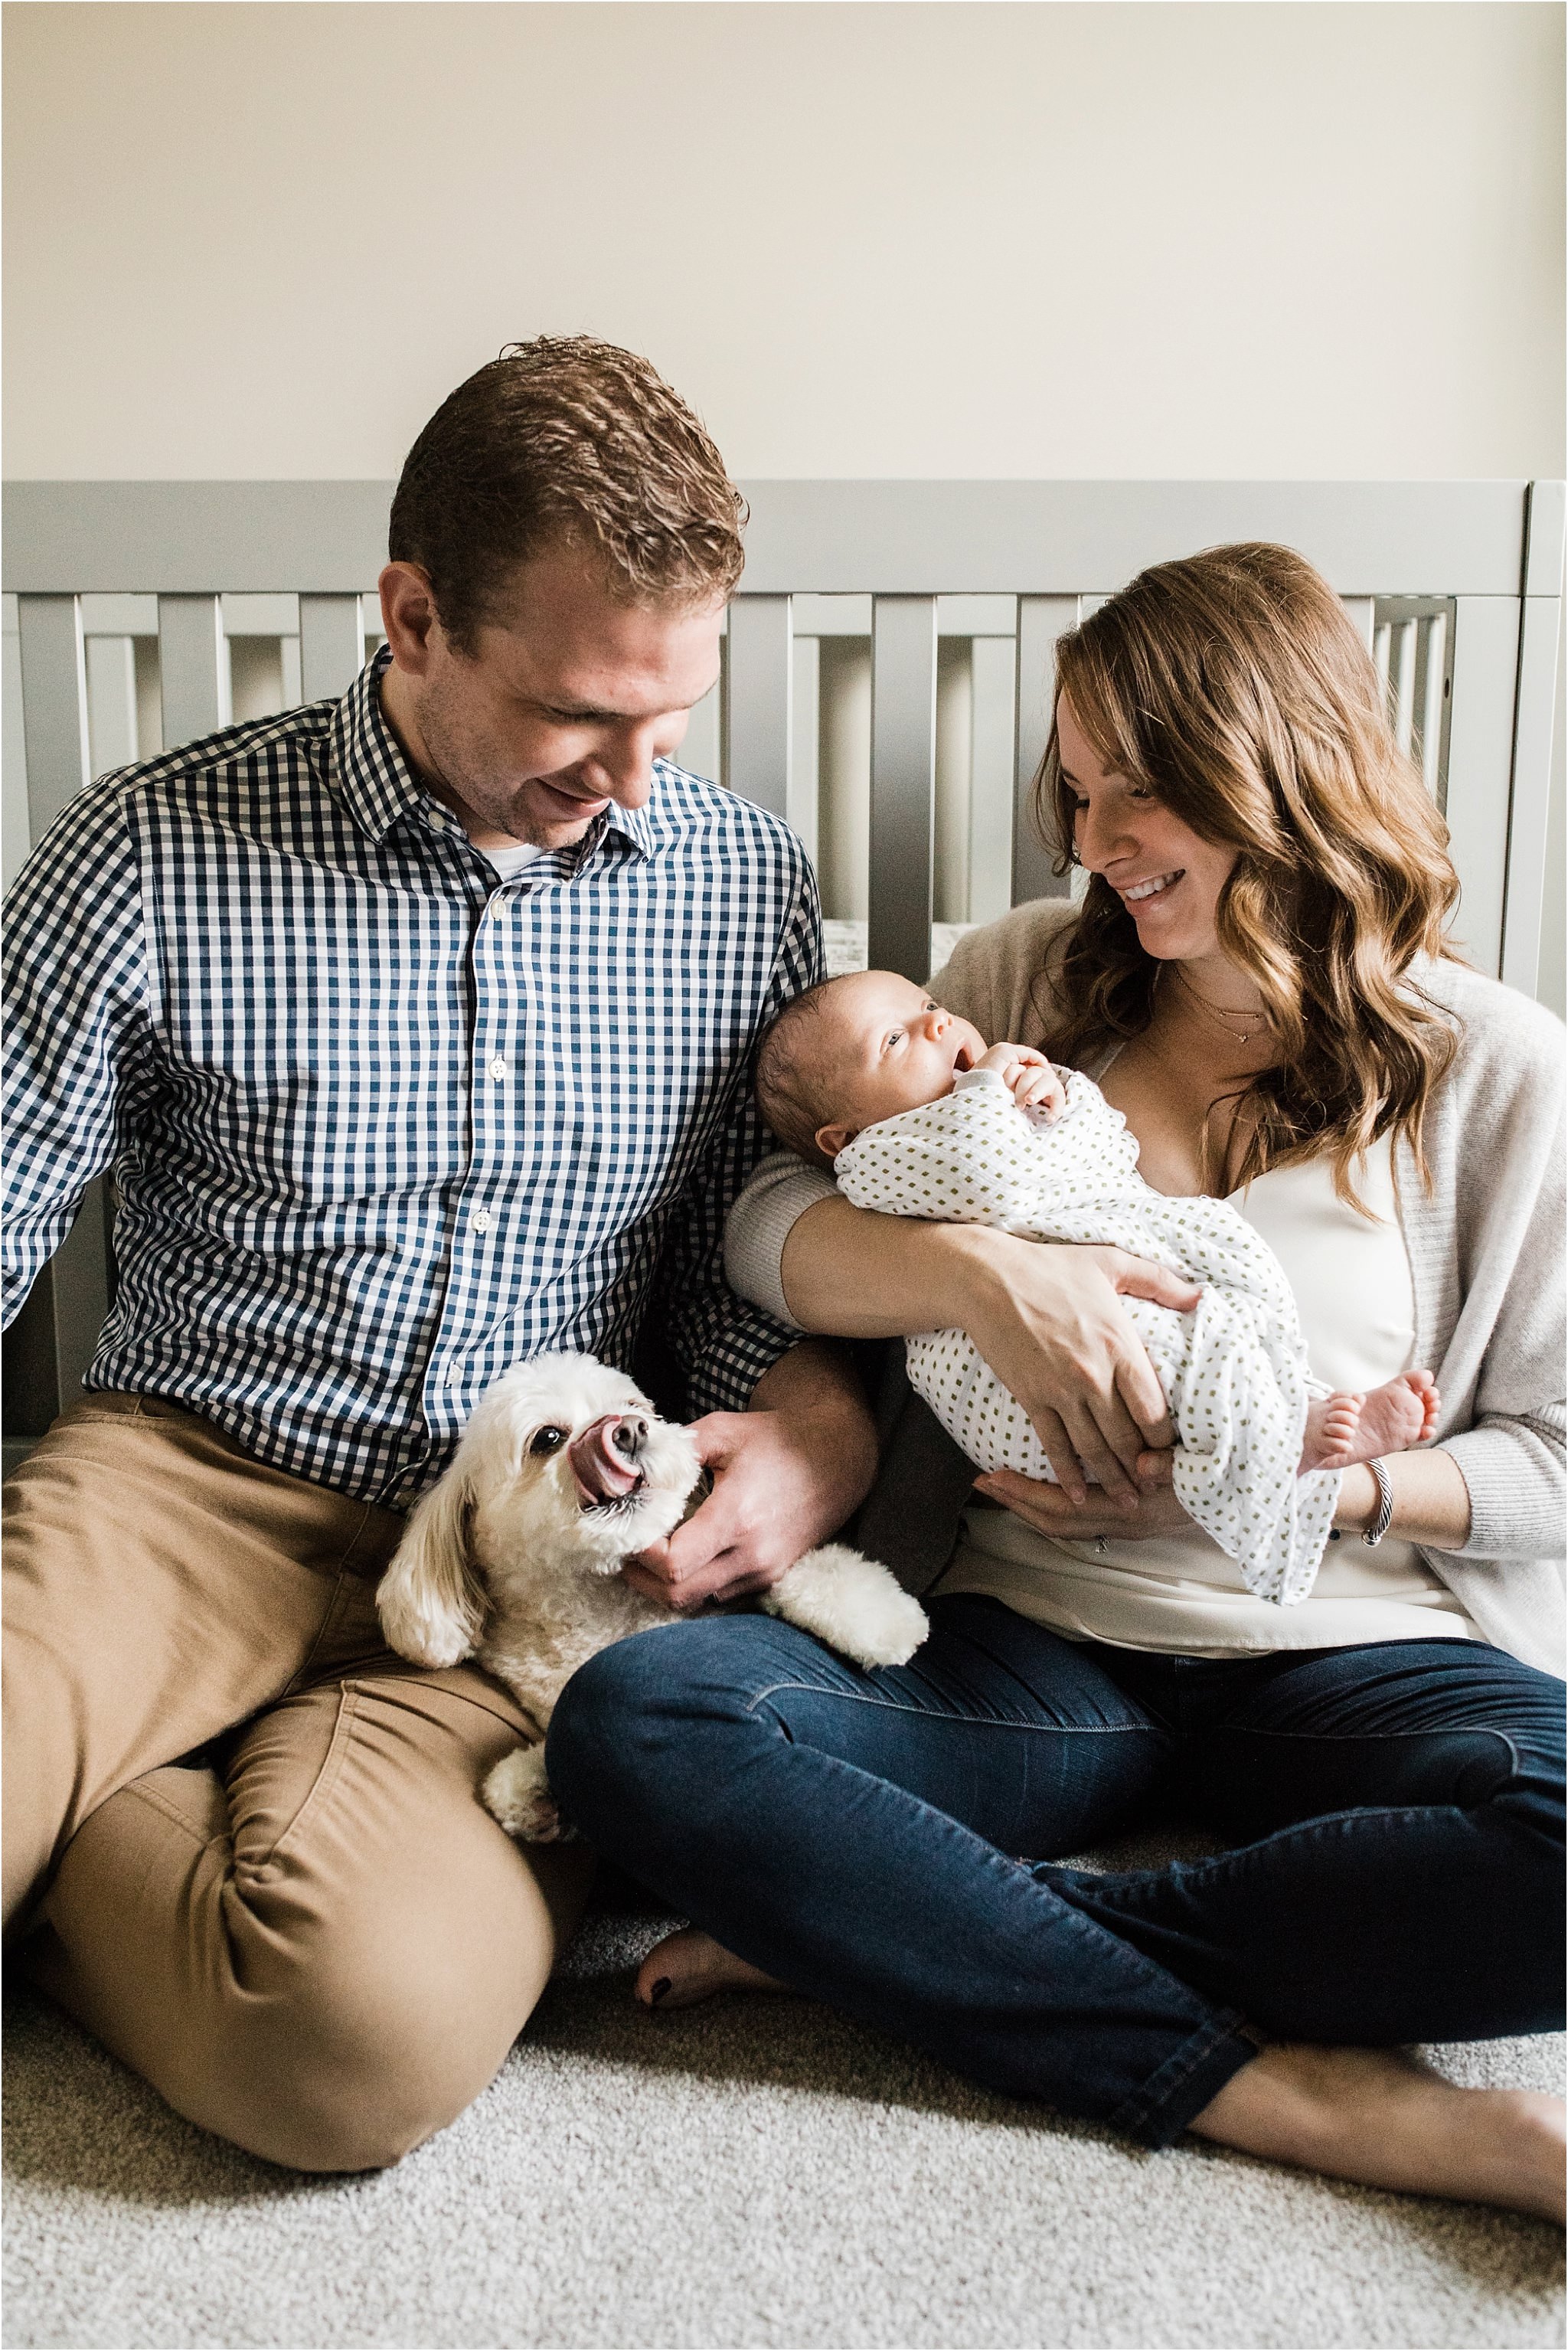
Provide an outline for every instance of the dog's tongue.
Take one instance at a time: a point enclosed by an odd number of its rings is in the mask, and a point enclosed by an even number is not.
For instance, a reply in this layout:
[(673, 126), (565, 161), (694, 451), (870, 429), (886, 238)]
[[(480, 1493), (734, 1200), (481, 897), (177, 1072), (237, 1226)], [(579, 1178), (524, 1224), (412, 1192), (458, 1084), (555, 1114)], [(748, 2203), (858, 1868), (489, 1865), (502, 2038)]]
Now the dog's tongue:
[(568, 1448), (569, 1458), (580, 1492), (590, 1506), (621, 1499), (632, 1492), (642, 1482), (642, 1473), (632, 1454), (617, 1448), (614, 1439), (625, 1424), (625, 1415), (608, 1415), (580, 1433)]

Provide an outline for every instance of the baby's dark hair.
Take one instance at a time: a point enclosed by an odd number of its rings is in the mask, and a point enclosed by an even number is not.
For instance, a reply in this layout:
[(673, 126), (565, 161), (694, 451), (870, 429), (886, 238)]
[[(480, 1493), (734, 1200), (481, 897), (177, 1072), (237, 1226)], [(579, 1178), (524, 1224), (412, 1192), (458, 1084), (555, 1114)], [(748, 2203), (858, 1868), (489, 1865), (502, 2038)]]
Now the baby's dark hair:
[(816, 1165), (831, 1168), (832, 1161), (816, 1144), (816, 1130), (830, 1119), (833, 1105), (824, 1093), (825, 1071), (810, 1051), (810, 1031), (821, 1017), (825, 992), (838, 982), (829, 978), (800, 993), (779, 1014), (762, 1039), (758, 1057), (755, 1094), (768, 1127), (782, 1144)]

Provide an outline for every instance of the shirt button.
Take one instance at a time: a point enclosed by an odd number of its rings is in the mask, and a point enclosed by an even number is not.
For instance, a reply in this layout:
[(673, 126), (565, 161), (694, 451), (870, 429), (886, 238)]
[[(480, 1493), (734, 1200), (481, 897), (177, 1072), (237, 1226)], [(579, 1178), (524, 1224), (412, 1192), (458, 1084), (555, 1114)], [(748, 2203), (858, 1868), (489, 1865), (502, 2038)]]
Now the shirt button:
[(438, 808), (433, 808), (429, 812), (429, 822), (434, 831), (442, 831), (447, 828), (450, 820), (444, 811)]
[(481, 1208), (475, 1212), (471, 1219), (472, 1228), (478, 1232), (483, 1233), (488, 1230), (491, 1220), (489, 1213), (486, 1209)]
[(488, 1063), (488, 1073), (492, 1079), (499, 1081), (507, 1075), (507, 1064), (502, 1057), (495, 1056)]

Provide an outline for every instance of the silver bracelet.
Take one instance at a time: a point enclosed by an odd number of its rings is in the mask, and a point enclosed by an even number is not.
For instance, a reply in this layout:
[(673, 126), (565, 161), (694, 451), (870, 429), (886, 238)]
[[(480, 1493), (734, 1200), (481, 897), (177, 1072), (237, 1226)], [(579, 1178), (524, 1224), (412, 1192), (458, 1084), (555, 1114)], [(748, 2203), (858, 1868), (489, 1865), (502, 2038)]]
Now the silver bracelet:
[(1378, 1507), (1374, 1519), (1361, 1537), (1362, 1542), (1368, 1548), (1376, 1547), (1388, 1532), (1395, 1509), (1392, 1486), (1383, 1460), (1375, 1458), (1367, 1464), (1375, 1479), (1379, 1496)]

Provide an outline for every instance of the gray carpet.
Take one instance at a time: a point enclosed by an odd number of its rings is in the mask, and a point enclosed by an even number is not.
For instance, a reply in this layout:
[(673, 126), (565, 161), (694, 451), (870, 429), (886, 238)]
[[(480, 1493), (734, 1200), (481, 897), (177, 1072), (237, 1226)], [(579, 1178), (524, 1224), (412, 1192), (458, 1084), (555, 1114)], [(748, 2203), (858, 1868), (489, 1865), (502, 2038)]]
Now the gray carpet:
[[(1562, 2341), (1562, 2237), (1537, 2221), (1308, 2179), (1196, 2144), (1153, 2158), (1093, 2129), (975, 2089), (892, 2043), (805, 2002), (738, 1998), (654, 2021), (632, 2004), (629, 1978), (661, 1922), (622, 1908), (594, 1916), (492, 2089), (456, 2124), (389, 2174), (313, 2181), (256, 2163), (186, 2124), (40, 1999), (16, 1995), (7, 2018), (7, 2344), (14, 2346), (266, 2346), (502, 2350), (502, 2346), (1556, 2346)], [(1499, 2043), (1434, 2053), (1457, 2079), (1557, 2087), (1563, 2056), (1560, 2041)]]

